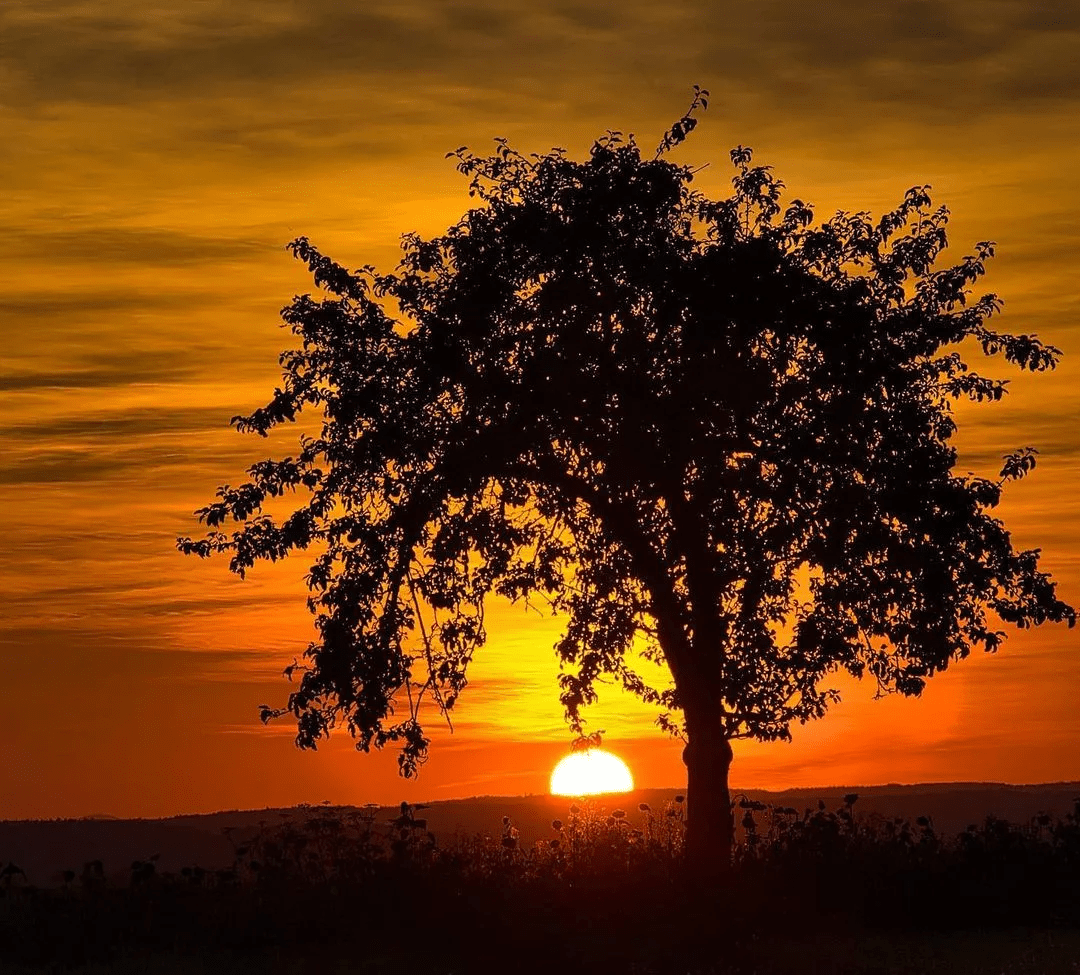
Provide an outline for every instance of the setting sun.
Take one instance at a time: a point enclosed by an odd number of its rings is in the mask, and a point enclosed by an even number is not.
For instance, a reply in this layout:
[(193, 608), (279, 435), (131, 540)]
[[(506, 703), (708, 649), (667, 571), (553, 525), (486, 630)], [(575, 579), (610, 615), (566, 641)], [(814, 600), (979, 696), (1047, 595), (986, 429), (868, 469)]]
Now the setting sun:
[(608, 752), (593, 748), (572, 753), (561, 760), (553, 771), (550, 784), (550, 791), (553, 795), (580, 796), (633, 791), (634, 786), (633, 779), (627, 764), (616, 756)]

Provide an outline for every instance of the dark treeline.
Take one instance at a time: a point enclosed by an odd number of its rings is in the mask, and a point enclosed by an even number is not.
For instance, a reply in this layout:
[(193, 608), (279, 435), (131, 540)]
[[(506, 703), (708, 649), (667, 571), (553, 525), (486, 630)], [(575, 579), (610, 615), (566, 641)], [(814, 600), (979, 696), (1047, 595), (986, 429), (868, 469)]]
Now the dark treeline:
[[(615, 972), (780, 972), (764, 961), (779, 942), (859, 934), (931, 938), (947, 932), (1037, 929), (1073, 936), (1080, 926), (1080, 808), (1060, 818), (1042, 814), (1023, 826), (992, 817), (956, 836), (939, 835), (930, 820), (857, 814), (855, 794), (837, 808), (798, 810), (742, 799), (735, 808), (743, 829), (729, 880), (713, 889), (685, 882), (683, 802), (608, 811), (592, 803), (577, 804), (551, 826), (550, 838), (526, 848), (508, 816), (492, 836), (436, 841), (419, 807), (404, 805), (394, 822), (378, 821), (373, 811), (324, 809), (304, 818), (286, 817), (236, 846), (233, 866), (212, 871), (193, 866), (174, 873), (159, 872), (153, 859), (133, 862), (126, 885), (111, 884), (99, 860), (65, 872), (62, 888), (35, 888), (12, 863), (0, 871), (0, 967), (54, 970), (156, 957), (215, 957), (223, 953), (267, 965), (286, 956), (320, 968), (328, 956), (350, 959), (358, 972), (439, 972), (505, 970)], [(818, 971), (866, 971), (820, 964)]]

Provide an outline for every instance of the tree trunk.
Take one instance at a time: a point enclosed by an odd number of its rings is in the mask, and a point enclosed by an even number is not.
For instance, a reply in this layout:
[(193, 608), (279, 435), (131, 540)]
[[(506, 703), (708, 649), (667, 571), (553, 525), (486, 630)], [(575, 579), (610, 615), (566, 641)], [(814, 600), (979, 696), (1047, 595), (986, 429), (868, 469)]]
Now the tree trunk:
[(728, 777), (733, 755), (731, 745), (722, 731), (718, 713), (703, 720), (693, 720), (687, 715), (688, 742), (682, 755), (687, 768), (687, 817), (686, 850), (689, 864), (694, 871), (704, 874), (722, 875), (730, 869), (734, 838), (734, 824), (731, 806)]

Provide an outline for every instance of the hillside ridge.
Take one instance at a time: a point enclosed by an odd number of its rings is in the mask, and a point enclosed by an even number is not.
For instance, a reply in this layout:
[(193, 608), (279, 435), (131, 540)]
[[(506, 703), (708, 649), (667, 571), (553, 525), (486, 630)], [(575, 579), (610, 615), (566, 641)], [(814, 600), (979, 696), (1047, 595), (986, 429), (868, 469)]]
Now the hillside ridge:
[[(211, 870), (227, 867), (233, 862), (235, 846), (259, 830), (292, 819), (315, 815), (330, 810), (346, 813), (367, 808), (381, 825), (399, 815), (399, 805), (359, 806), (322, 804), (185, 814), (161, 818), (82, 818), (43, 820), (0, 820), (0, 864), (13, 862), (24, 870), (31, 883), (44, 886), (59, 883), (62, 870), (80, 871), (86, 861), (102, 860), (110, 877), (123, 883), (133, 862), (158, 855), (158, 870), (172, 872), (195, 864)], [(940, 833), (956, 833), (991, 816), (1022, 824), (1043, 811), (1059, 817), (1072, 810), (1080, 797), (1080, 782), (1025, 784), (956, 782), (796, 788), (776, 791), (734, 788), (731, 795), (803, 811), (824, 802), (827, 808), (836, 808), (847, 794), (857, 793), (856, 814), (913, 819), (927, 815)], [(508, 816), (525, 846), (553, 837), (551, 820), (565, 817), (574, 799), (543, 794), (513, 796), (486, 795), (424, 802), (421, 815), (441, 843), (453, 842), (454, 836), (499, 835)], [(641, 804), (660, 814), (685, 790), (672, 787), (640, 789), (630, 793), (599, 796), (591, 800), (597, 808), (625, 810), (631, 822), (644, 817)]]

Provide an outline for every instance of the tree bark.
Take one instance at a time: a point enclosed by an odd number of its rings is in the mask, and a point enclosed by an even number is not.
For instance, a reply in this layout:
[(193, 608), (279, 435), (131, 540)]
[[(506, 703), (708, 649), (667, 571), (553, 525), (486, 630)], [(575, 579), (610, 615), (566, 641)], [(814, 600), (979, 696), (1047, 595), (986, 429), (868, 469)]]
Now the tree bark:
[(694, 872), (705, 875), (721, 876), (730, 870), (734, 838), (734, 823), (731, 806), (728, 776), (733, 756), (731, 745), (722, 730), (719, 711), (710, 715), (687, 716), (688, 743), (682, 753), (687, 769), (687, 813), (686, 851), (689, 865)]

